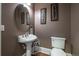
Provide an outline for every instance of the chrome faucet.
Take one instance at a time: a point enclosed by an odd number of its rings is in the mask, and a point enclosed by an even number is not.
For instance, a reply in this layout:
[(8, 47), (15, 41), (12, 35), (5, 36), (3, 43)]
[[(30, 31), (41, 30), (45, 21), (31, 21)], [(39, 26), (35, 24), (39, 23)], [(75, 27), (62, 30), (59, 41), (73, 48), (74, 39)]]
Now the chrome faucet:
[(26, 37), (30, 34), (27, 32), (24, 34), (25, 36)]

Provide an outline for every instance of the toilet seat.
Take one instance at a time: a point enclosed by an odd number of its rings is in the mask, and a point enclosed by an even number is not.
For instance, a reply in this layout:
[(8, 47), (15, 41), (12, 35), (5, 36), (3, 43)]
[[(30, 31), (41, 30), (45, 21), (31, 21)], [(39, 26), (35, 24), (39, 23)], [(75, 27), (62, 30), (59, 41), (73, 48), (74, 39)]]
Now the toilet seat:
[(66, 54), (62, 49), (56, 48), (52, 48), (51, 55), (52, 56), (66, 56)]

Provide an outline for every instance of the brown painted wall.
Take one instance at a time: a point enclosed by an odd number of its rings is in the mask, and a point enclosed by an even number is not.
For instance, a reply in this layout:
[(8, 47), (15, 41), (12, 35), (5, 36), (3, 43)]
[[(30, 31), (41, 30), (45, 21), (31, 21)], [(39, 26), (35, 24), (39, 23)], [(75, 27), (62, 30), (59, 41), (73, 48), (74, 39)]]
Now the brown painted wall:
[[(40, 40), (42, 48), (43, 47), (51, 48), (51, 44), (50, 39), (51, 36), (55, 36), (66, 37), (69, 43), (70, 39), (69, 41), (70, 35), (70, 8), (69, 4), (59, 4), (59, 21), (54, 22), (56, 21), (49, 21), (51, 20), (50, 17), (50, 12), (51, 14), (50, 9), (50, 4), (35, 4), (34, 11), (35, 9), (35, 33), (38, 37)], [(14, 18), (14, 13), (15, 7), (19, 4), (2, 4), (2, 24), (5, 25), (5, 30), (6, 31), (2, 32), (2, 55), (17, 55), (19, 51), (17, 52), (16, 48), (17, 50), (17, 38), (18, 34), (19, 34), (23, 33), (18, 30), (17, 29), (15, 25)], [(40, 22), (40, 9), (43, 8), (47, 8), (47, 23), (45, 25), (41, 25)], [(32, 21), (33, 26), (34, 25), (34, 21)]]
[(5, 25), (5, 31), (2, 32), (2, 55), (5, 56), (3, 55), (8, 56), (17, 55), (21, 53), (21, 49), (20, 51), (17, 50), (21, 48), (18, 48), (17, 36), (20, 34), (22, 34), (22, 32), (21, 32), (18, 30), (17, 30), (14, 19), (14, 13), (15, 9), (18, 4), (14, 3), (16, 4), (12, 3), (8, 4), (10, 3), (8, 3), (4, 3), (6, 4), (2, 4), (2, 24)]
[(72, 46), (73, 50), (71, 51), (73, 51), (73, 55), (79, 55), (79, 4), (71, 4), (71, 36), (72, 40), (71, 38)]
[[(52, 36), (56, 36), (63, 37), (67, 38), (67, 41), (70, 41), (70, 5), (68, 4), (59, 4), (59, 20), (57, 21), (49, 21), (51, 20), (50, 15), (51, 11), (50, 13), (50, 4), (44, 4), (40, 3), (42, 4), (38, 3), (40, 4), (35, 4), (35, 33), (38, 37), (38, 38), (40, 41), (42, 47), (52, 48), (51, 47), (51, 42), (50, 37)], [(47, 8), (47, 21), (45, 25), (40, 24), (40, 9), (42, 8)]]
[[(4, 56), (8, 55), (6, 56), (12, 55), (10, 56), (17, 55), (21, 55), (26, 51), (24, 50), (23, 50), (22, 46), (18, 44), (17, 37), (18, 35), (22, 34), (26, 33), (25, 32), (17, 28), (16, 23), (14, 17), (14, 15), (15, 9), (18, 4), (16, 3), (3, 3), (2, 6), (2, 25), (5, 25), (5, 31), (2, 32), (2, 54), (3, 56), (6, 55)], [(30, 16), (31, 19), (30, 19), (32, 26), (34, 23), (32, 23), (33, 20), (32, 19), (33, 19), (32, 16), (33, 18), (32, 11), (32, 6), (30, 6), (26, 9), (28, 9)], [(21, 27), (25, 29), (23, 30), (27, 30), (25, 28), (25, 25), (18, 24), (21, 26), (23, 26)], [(18, 21), (19, 23), (19, 20)], [(32, 21), (31, 21), (31, 20), (32, 20)]]

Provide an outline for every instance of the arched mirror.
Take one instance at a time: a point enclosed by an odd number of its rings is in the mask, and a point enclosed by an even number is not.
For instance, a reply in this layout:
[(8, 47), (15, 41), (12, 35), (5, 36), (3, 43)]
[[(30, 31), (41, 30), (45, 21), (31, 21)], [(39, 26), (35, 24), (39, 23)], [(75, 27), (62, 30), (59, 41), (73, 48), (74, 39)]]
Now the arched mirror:
[(29, 30), (30, 26), (30, 15), (28, 9), (21, 4), (20, 4), (16, 6), (14, 14), (15, 21), (17, 29), (21, 31), (21, 32), (25, 32)]

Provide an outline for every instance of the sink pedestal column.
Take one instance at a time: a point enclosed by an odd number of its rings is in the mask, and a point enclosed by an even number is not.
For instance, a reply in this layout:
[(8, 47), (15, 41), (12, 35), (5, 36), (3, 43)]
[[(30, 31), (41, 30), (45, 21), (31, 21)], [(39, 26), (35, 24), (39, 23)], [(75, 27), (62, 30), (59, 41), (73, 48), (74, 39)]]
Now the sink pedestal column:
[(31, 56), (31, 50), (32, 42), (28, 42), (27, 44), (26, 42), (26, 51), (25, 55), (27, 56)]

